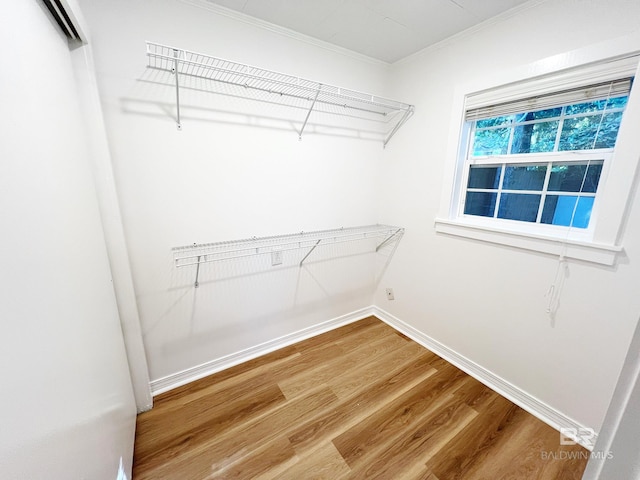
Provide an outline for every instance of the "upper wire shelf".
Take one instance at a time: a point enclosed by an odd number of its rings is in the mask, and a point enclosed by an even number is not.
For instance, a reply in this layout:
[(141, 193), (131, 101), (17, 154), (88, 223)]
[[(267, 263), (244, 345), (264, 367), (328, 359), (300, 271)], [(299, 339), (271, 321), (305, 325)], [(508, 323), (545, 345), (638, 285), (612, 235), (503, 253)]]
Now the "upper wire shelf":
[(301, 101), (306, 104), (307, 114), (298, 133), (301, 138), (313, 110), (338, 115), (352, 115), (363, 114), (381, 119), (388, 126), (383, 143), (385, 147), (392, 137), (414, 112), (414, 106), (409, 104), (389, 99), (268, 70), (186, 50), (146, 41), (147, 68), (167, 71), (175, 74), (178, 129), (181, 129), (180, 114), (180, 84), (179, 75), (210, 80), (250, 90), (269, 94), (275, 98)]
[(219, 242), (178, 247), (172, 249), (174, 261), (176, 267), (196, 266), (196, 277), (195, 286), (198, 286), (199, 269), (201, 264), (266, 254), (279, 254), (286, 251), (301, 250), (305, 253), (299, 263), (300, 267), (317, 247), (364, 240), (375, 240), (375, 253), (392, 241), (401, 237), (404, 232), (404, 228), (388, 225), (369, 225), (358, 227), (343, 228), (264, 237), (255, 237), (247, 239)]

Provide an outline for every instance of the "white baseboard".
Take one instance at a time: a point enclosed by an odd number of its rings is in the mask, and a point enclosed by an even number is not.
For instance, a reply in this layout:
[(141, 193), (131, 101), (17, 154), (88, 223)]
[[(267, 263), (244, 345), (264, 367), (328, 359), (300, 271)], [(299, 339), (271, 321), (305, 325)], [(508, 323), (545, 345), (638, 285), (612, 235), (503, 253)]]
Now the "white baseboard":
[[(372, 306), (371, 313), (375, 316), (397, 330), (465, 372), (493, 390), (557, 430), (566, 429), (571, 432), (585, 432), (585, 427), (579, 423), (534, 397), (525, 391), (505, 380), (418, 330), (377, 306)], [(574, 440), (581, 445), (591, 451), (597, 439), (597, 435), (585, 443), (579, 434)]]
[(365, 318), (372, 315), (373, 307), (366, 307), (338, 317), (246, 349), (184, 370), (149, 382), (153, 396), (154, 396), (202, 378), (293, 344)]

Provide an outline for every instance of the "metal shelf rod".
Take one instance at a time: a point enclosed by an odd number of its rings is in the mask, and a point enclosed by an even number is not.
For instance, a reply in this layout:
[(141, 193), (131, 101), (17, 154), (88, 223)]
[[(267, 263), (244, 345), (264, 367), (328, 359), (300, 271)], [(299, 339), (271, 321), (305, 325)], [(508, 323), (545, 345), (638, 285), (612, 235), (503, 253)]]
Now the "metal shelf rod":
[[(179, 55), (179, 51), (176, 49), (173, 50), (174, 54), (174, 67), (173, 72), (175, 76), (176, 98), (176, 114), (177, 126), (178, 130), (181, 130), (180, 105), (179, 84), (178, 71), (179, 67), (178, 65)], [(197, 287), (197, 281), (196, 284)]]
[(414, 112), (413, 106), (406, 111), (405, 112), (400, 120), (394, 127), (386, 138), (383, 143), (383, 148), (385, 148), (388, 143), (395, 134), (404, 124), (410, 117)]
[(315, 249), (320, 243), (322, 240), (323, 239), (318, 239), (318, 241), (312, 247), (309, 251), (303, 258), (300, 262), (299, 265), (301, 266), (308, 257)]
[(299, 134), (299, 140), (303, 139), (302, 138), (302, 134), (307, 124), (309, 118), (318, 98), (318, 96), (320, 92), (320, 88), (319, 88), (316, 93), (312, 103), (308, 111), (300, 131)]
[(198, 256), (197, 268), (196, 271), (195, 288), (198, 288), (199, 284), (199, 279), (200, 261), (201, 256)]
[(394, 237), (404, 229), (400, 228), (390, 235), (377, 246), (375, 251), (377, 252)]

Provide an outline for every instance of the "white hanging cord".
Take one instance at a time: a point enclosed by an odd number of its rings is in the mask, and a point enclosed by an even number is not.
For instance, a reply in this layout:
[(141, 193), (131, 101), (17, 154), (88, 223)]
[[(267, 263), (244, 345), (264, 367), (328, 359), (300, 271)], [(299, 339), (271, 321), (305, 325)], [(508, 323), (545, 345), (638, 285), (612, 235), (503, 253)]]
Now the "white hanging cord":
[[(553, 282), (550, 287), (545, 296), (549, 297), (546, 312), (552, 319), (556, 312), (559, 306), (562, 290), (568, 267), (566, 256), (569, 238), (573, 227), (573, 223), (581, 196), (577, 195), (573, 208), (568, 228), (564, 239), (561, 246), (561, 251), (558, 258), (558, 262)], [(609, 91), (605, 103), (593, 140), (591, 150), (595, 149), (598, 138), (610, 100), (613, 82), (609, 85)], [(589, 159), (586, 166), (578, 193), (582, 194), (591, 163), (591, 159)]]
[(564, 254), (560, 254), (553, 282), (549, 288), (546, 295), (549, 299), (547, 305), (546, 312), (552, 319), (559, 306), (561, 294), (568, 267)]

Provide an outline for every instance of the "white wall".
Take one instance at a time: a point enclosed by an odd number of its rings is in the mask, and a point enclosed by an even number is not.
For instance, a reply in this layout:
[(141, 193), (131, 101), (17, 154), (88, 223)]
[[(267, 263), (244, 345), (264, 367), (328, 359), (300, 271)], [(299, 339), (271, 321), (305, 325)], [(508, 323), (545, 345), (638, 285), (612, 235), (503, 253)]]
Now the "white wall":
[(0, 317), (3, 323), (0, 338), (0, 362), (2, 374), (2, 411), (0, 423), (0, 470), (4, 479), (116, 478), (122, 458), (125, 470), (130, 472), (135, 422), (135, 407), (93, 181), (87, 153), (71, 59), (66, 39), (59, 33), (40, 2), (29, 0), (18, 2), (3, 2), (0, 6), (0, 41), (7, 47), (4, 56), (5, 68), (0, 69), (0, 128), (4, 133), (0, 149), (2, 172), (0, 179), (0, 218), (3, 224), (0, 239)]
[(172, 79), (146, 71), (145, 39), (367, 92), (385, 94), (388, 79), (387, 65), (304, 42), (178, 0), (140, 1), (85, 0), (81, 5), (91, 29), (99, 85), (111, 150), (151, 378), (156, 380), (371, 305), (375, 268), (371, 258), (347, 256), (348, 250), (338, 251), (340, 259), (319, 263), (320, 251), (301, 269), (295, 265), (304, 253), (285, 258), (285, 268), (273, 269), (258, 259), (203, 266), (198, 290), (193, 288), (194, 268), (178, 270), (172, 265), (171, 248), (182, 245), (377, 223), (377, 176), (383, 154), (381, 142), (344, 137), (358, 132), (332, 131), (323, 135), (317, 125), (299, 142), (291, 120), (302, 121), (305, 111), (283, 111), (267, 104), (249, 107), (233, 98), (182, 90), (182, 131), (177, 131), (174, 119), (174, 88), (150, 83)]
[[(555, 276), (557, 260), (550, 256), (435, 234), (433, 223), (440, 206), (443, 178), (448, 158), (447, 146), (454, 95), (459, 85), (501, 74), (559, 54), (638, 32), (640, 21), (640, 3), (633, 1), (610, 1), (562, 0), (530, 3), (528, 8), (459, 36), (394, 65), (393, 88), (416, 104), (416, 114), (398, 135), (396, 148), (381, 167), (379, 183), (384, 186), (379, 219), (406, 227), (406, 234), (375, 296), (374, 303), (429, 336), (588, 428), (599, 430), (640, 311), (640, 296), (636, 295), (640, 279), (640, 200), (634, 199), (623, 243), (625, 254), (614, 269), (571, 261), (555, 322), (546, 315), (546, 293)], [(384, 287), (394, 287), (396, 301), (388, 302), (384, 296)], [(555, 58), (558, 68), (563, 68), (562, 57)]]
[[(76, 91), (82, 110), (86, 141), (89, 147), (88, 154), (91, 160), (94, 179), (115, 295), (124, 339), (132, 385), (138, 412), (146, 411), (152, 408), (153, 401), (150, 387), (148, 367), (141, 331), (140, 321), (132, 276), (128, 250), (122, 224), (121, 211), (113, 177), (113, 169), (96, 81), (95, 71), (91, 47), (90, 43), (72, 50), (71, 55), (76, 77)], [(80, 23), (80, 10), (76, 5), (74, 13)], [(82, 24), (84, 35), (88, 30), (86, 24)]]
[(640, 323), (636, 328), (617, 384), (601, 430), (594, 451), (600, 453), (589, 461), (582, 480), (611, 479), (640, 479), (640, 453), (637, 448), (640, 435)]

